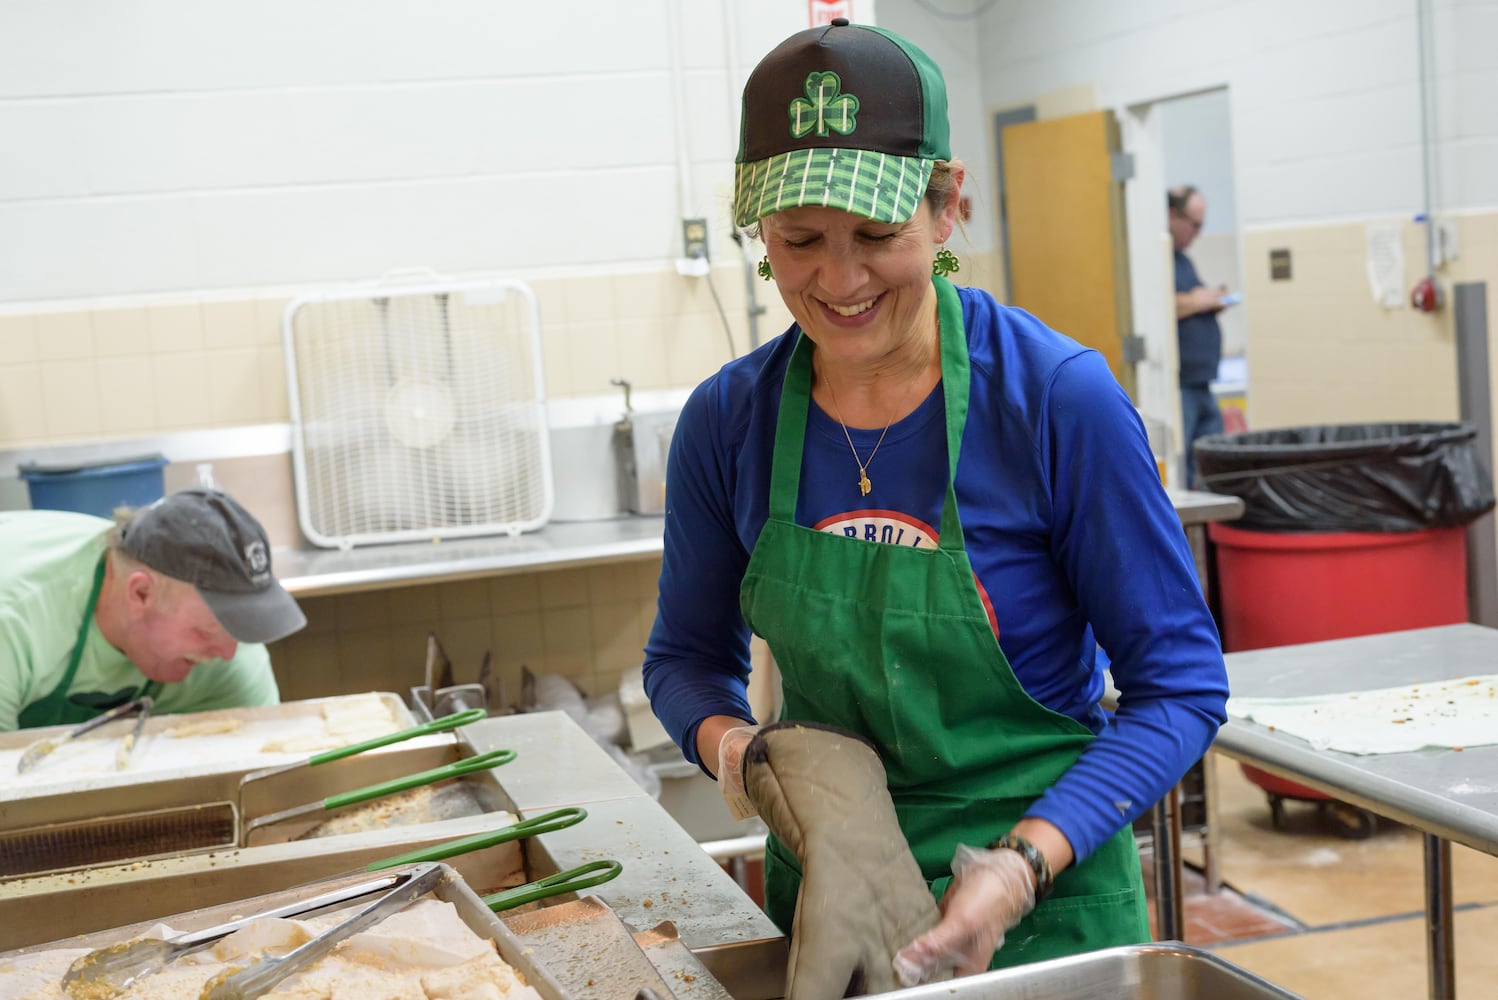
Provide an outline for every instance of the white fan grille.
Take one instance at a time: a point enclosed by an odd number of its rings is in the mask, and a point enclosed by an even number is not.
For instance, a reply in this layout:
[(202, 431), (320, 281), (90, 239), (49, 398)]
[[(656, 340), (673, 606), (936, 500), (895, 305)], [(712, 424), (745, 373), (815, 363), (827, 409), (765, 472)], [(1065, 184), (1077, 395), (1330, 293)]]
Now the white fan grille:
[(288, 305), (283, 323), (292, 414), (298, 511), (304, 533), (314, 544), (339, 547), (380, 542), (518, 532), (542, 527), (551, 513), (552, 491), (537, 308), (531, 291), (519, 283), (490, 281), (339, 293), (301, 298)]

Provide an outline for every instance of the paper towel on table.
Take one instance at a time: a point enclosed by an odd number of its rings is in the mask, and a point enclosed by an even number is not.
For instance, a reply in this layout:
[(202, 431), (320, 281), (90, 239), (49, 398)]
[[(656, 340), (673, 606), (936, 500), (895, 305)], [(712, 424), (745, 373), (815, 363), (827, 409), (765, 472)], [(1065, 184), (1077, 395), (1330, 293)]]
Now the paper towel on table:
[(1498, 675), (1485, 675), (1375, 690), (1286, 698), (1230, 698), (1226, 706), (1229, 717), (1251, 721), (1304, 739), (1314, 747), (1362, 755), (1406, 752), (1428, 748), (1460, 748), (1498, 744)]

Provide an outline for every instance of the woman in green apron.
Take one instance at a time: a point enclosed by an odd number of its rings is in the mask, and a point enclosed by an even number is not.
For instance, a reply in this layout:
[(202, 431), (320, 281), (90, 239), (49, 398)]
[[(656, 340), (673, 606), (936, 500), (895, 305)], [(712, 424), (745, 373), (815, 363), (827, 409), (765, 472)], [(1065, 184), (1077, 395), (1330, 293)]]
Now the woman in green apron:
[[(717, 778), (739, 816), (759, 809), (772, 829), (766, 857), (766, 910), (783, 930), (811, 941), (805, 921), (844, 921), (848, 907), (801, 897), (800, 849), (818, 802), (888, 800), (910, 854), (939, 906), (921, 932), (882, 956), (909, 982), (1148, 940), (1148, 922), (1131, 824), (1203, 754), (1222, 721), (1227, 688), (1219, 641), (1174, 509), (1163, 489), (1138, 415), (1101, 356), (983, 293), (948, 282), (957, 263), (943, 245), (957, 226), (965, 168), (950, 157), (943, 77), (927, 56), (900, 36), (840, 20), (791, 36), (761, 61), (746, 84), (733, 212), (765, 242), (761, 274), (774, 283), (796, 323), (781, 337), (725, 367), (695, 391), (678, 422), (667, 475), (667, 520), (658, 614), (646, 651), (646, 685), (655, 710), (687, 756)], [(745, 692), (750, 631), (766, 639), (782, 678), (780, 719), (815, 724), (786, 777), (745, 786), (744, 752), (763, 766), (769, 729), (757, 735)], [(856, 794), (830, 785), (786, 831), (782, 801), (766, 816), (763, 788), (787, 781), (837, 782), (849, 732), (867, 742), (884, 771)], [(847, 901), (879, 906), (880, 871), (868, 871), (868, 891), (846, 890)], [(1109, 657), (1121, 707), (1111, 716), (1100, 708)]]

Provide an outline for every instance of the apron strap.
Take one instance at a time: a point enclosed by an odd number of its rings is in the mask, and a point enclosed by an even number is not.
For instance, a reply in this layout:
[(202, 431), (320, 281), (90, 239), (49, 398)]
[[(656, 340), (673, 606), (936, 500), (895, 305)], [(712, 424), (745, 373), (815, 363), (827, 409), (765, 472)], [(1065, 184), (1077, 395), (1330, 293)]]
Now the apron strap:
[[(961, 552), (965, 547), (953, 485), (968, 411), (970, 366), (961, 301), (954, 287), (944, 277), (934, 276), (932, 280), (937, 299), (949, 470), (938, 545), (942, 549)], [(774, 447), (768, 504), (770, 518), (794, 524), (807, 421), (811, 397), (813, 343), (798, 326), (792, 328), (797, 339), (784, 379)]]

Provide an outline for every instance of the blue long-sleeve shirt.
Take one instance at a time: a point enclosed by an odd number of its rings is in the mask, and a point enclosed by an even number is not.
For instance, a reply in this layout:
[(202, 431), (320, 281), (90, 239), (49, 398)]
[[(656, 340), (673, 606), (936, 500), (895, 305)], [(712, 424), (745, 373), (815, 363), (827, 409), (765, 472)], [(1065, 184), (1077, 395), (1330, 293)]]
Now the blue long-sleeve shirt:
[[(970, 404), (955, 485), (969, 556), (1004, 652), (1022, 686), (1037, 702), (1079, 720), (1099, 735), (1079, 760), (1026, 814), (1048, 819), (1067, 835), (1079, 860), (1160, 798), (1205, 751), (1223, 720), (1228, 686), (1219, 642), (1177, 514), (1161, 485), (1141, 420), (1101, 356), (977, 290), (960, 288), (971, 361)], [(658, 717), (689, 759), (698, 762), (694, 735), (702, 719), (717, 714), (752, 718), (744, 691), (749, 671), (749, 632), (739, 610), (739, 585), (767, 513), (768, 483), (781, 386), (794, 341), (794, 329), (720, 370), (694, 391), (677, 424), (668, 467), (665, 542), (657, 618), (646, 648), (645, 684)], [(855, 488), (858, 473), (840, 424), (813, 404), (808, 416), (797, 523), (892, 544), (934, 543), (947, 475), (944, 402), (939, 386), (910, 416), (890, 426), (868, 471), (881, 506), (873, 511)], [(1105, 679), (1096, 646), (1106, 649), (1121, 700), (1114, 715), (1100, 708)], [(880, 432), (849, 429), (861, 455), (869, 455)]]

